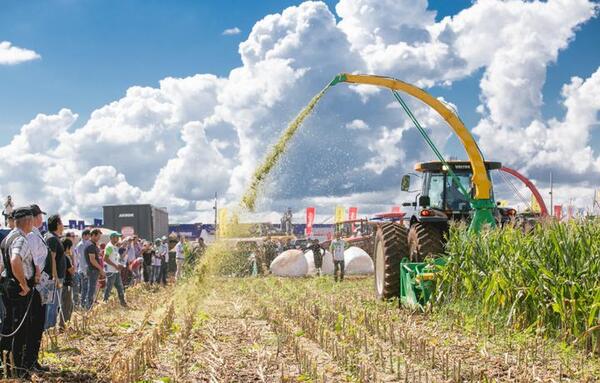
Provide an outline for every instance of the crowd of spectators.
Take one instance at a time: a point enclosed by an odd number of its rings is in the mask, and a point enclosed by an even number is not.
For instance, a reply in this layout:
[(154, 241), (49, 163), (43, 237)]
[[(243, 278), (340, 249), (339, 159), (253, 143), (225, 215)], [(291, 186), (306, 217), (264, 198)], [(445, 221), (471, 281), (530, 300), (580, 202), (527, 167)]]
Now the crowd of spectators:
[[(150, 286), (165, 286), (169, 281), (169, 264), (176, 264), (175, 281), (181, 277), (189, 247), (182, 235), (170, 249), (168, 238), (162, 237), (152, 242), (133, 236), (123, 238), (120, 233), (112, 232), (107, 239), (103, 237), (103, 232), (97, 228), (83, 230), (79, 239), (72, 233), (66, 233), (60, 215), (47, 216), (47, 232), (41, 231), (46, 213), (37, 205), (13, 208), (12, 203), (4, 208), (9, 233), (0, 235), (2, 258), (0, 265), (0, 319), (1, 323), (0, 346), (0, 362), (8, 365), (0, 368), (13, 377), (29, 378), (32, 373), (43, 373), (49, 369), (40, 364), (38, 358), (43, 331), (53, 328), (61, 332), (75, 310), (90, 310), (99, 300), (108, 301), (114, 288), (121, 306), (127, 310), (126, 288), (142, 283)], [(200, 239), (195, 249), (204, 250), (204, 243)], [(174, 262), (169, 262), (174, 255)]]

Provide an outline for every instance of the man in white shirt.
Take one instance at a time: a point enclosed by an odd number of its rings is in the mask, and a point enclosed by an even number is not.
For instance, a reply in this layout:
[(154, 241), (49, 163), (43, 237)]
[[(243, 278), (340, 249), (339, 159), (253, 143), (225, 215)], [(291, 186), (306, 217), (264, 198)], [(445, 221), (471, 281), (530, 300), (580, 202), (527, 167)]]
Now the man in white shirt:
[(178, 279), (182, 276), (185, 257), (184, 250), (185, 252), (185, 236), (181, 235), (180, 234), (179, 240), (176, 246), (175, 247), (175, 252), (177, 269), (176, 274), (176, 279)]
[(106, 285), (104, 295), (104, 301), (108, 301), (113, 286), (116, 287), (118, 296), (121, 306), (127, 307), (127, 304), (125, 300), (124, 290), (120, 274), (121, 269), (125, 267), (124, 266), (120, 258), (119, 249), (117, 245), (121, 237), (120, 233), (114, 232), (110, 234), (110, 241), (106, 246), (104, 252), (104, 269), (106, 276)]
[(344, 277), (344, 271), (345, 267), (344, 262), (344, 252), (347, 246), (346, 242), (341, 238), (341, 234), (339, 231), (336, 235), (336, 239), (331, 242), (330, 246), (330, 250), (333, 256), (334, 268), (334, 279), (337, 283), (338, 279), (338, 269), (340, 274), (340, 281), (343, 281)]

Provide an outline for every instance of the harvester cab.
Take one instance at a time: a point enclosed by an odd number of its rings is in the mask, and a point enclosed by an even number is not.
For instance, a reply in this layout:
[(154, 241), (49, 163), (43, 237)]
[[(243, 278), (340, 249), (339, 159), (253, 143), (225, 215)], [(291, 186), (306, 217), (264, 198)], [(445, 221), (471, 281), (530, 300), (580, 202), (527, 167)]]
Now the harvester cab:
[[(437, 267), (443, 264), (447, 235), (451, 221), (463, 221), (468, 223), (474, 219), (473, 198), (474, 190), (472, 181), (473, 175), (470, 161), (449, 161), (445, 163), (437, 161), (416, 164), (415, 169), (419, 174), (406, 175), (402, 178), (401, 190), (416, 193), (415, 200), (402, 205), (408, 208), (404, 221), (407, 225), (396, 223), (384, 223), (378, 226), (374, 243), (375, 277), (375, 288), (377, 297), (381, 299), (399, 298), (403, 304), (412, 307), (423, 307), (429, 299), (435, 280), (434, 275)], [(485, 167), (488, 178), (490, 170), (501, 169), (501, 163), (485, 161)], [(420, 189), (411, 189), (412, 180), (418, 181), (419, 177), (421, 182)], [(501, 219), (498, 209), (494, 209), (493, 213), (497, 224)], [(489, 190), (490, 195), (493, 199), (493, 190)]]
[[(422, 182), (421, 189), (416, 191), (415, 201), (404, 203), (403, 206), (411, 208), (407, 213), (407, 220), (409, 224), (408, 238), (409, 258), (412, 262), (421, 262), (428, 257), (434, 257), (444, 252), (444, 240), (449, 228), (449, 221), (463, 221), (468, 222), (472, 218), (473, 212), (470, 202), (473, 196), (472, 172), (470, 163), (466, 161), (449, 161), (445, 164), (438, 161), (416, 163), (415, 169), (420, 175)], [(401, 184), (401, 191), (410, 192), (411, 180), (411, 175), (404, 175)], [(501, 168), (501, 163), (485, 161), (487, 172)], [(450, 174), (448, 167), (450, 166), (454, 176)]]

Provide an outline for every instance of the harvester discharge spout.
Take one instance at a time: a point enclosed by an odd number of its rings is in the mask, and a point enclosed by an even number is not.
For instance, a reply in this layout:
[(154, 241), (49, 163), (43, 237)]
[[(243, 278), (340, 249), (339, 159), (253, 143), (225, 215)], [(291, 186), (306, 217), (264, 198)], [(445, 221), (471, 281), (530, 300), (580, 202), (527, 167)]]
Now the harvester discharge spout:
[[(495, 205), (492, 192), (492, 185), (484, 158), (474, 138), (458, 116), (442, 102), (425, 91), (415, 86), (393, 78), (370, 75), (340, 73), (329, 83), (328, 88), (343, 82), (354, 84), (372, 85), (389, 89), (444, 167), (450, 180), (459, 190), (465, 201), (469, 202), (473, 212), (469, 230), (478, 233), (486, 226), (493, 227), (497, 224), (494, 215)], [(440, 242), (444, 240), (444, 236), (433, 226), (428, 227), (425, 223), (411, 224), (410, 232), (403, 224), (389, 222), (379, 226), (375, 238), (374, 254), (375, 260), (375, 288), (377, 297), (381, 299), (398, 298), (404, 306), (423, 309), (429, 300), (435, 288), (435, 271), (445, 264), (445, 257), (436, 258), (433, 263), (424, 262), (419, 257), (426, 241), (421, 238), (427, 238), (429, 244), (435, 243), (433, 238), (439, 238)], [(460, 181), (453, 169), (444, 158), (399, 93), (400, 91), (416, 98), (436, 111), (447, 123), (459, 139), (466, 151), (472, 171), (471, 181), (474, 188), (473, 196)], [(439, 257), (441, 248), (432, 252)]]
[(425, 91), (415, 86), (394, 78), (371, 75), (340, 73), (329, 83), (330, 87), (342, 82), (383, 87), (390, 89), (400, 103), (424, 138), (441, 162), (446, 162), (425, 131), (399, 96), (398, 91), (406, 93), (416, 98), (436, 111), (447, 123), (458, 137), (466, 152), (473, 171), (472, 181), (475, 188), (474, 198), (468, 197), (474, 213), (469, 229), (474, 232), (478, 232), (486, 225), (492, 227), (496, 224), (493, 213), (495, 205), (491, 192), (492, 184), (485, 165), (483, 156), (474, 138), (458, 116), (442, 102)]

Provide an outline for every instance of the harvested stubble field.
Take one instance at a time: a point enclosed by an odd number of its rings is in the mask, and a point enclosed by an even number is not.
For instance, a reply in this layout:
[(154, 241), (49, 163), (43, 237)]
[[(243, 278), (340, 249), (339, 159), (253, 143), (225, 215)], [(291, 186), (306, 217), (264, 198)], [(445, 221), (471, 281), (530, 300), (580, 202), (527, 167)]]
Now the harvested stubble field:
[(372, 297), (373, 278), (350, 279), (336, 285), (330, 277), (293, 279), (265, 278), (211, 278), (192, 277), (183, 285), (150, 291), (141, 286), (127, 292), (133, 308), (125, 311), (112, 301), (93, 310), (85, 320), (78, 318), (67, 332), (46, 340), (44, 362), (52, 366), (55, 374), (39, 377), (38, 381), (85, 382), (111, 381), (150, 382), (371, 382), (539, 381), (550, 382), (596, 382), (600, 373), (600, 361), (559, 343), (507, 330), (501, 324), (481, 320), (467, 307), (447, 305), (428, 314), (414, 313), (399, 308), (395, 302), (377, 302)]

